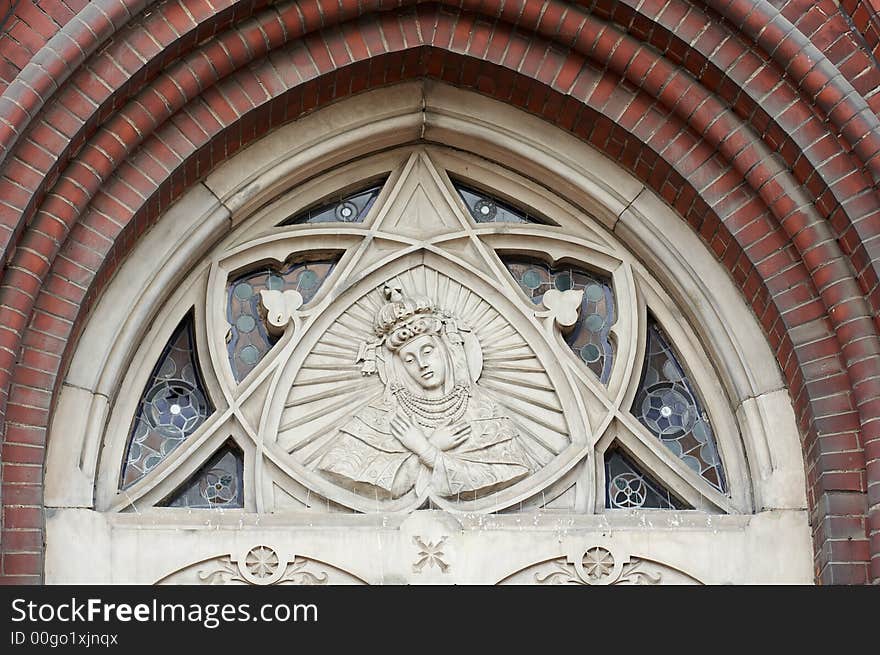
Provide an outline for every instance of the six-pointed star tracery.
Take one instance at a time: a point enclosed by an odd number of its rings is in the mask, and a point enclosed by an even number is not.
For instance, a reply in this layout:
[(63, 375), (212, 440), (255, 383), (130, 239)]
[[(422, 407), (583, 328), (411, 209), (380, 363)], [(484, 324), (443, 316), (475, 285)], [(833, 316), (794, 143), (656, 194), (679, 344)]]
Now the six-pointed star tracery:
[[(589, 513), (605, 507), (604, 452), (620, 447), (691, 508), (717, 512), (747, 511), (748, 491), (736, 485), (724, 490), (710, 483), (634, 416), (633, 404), (643, 373), (650, 310), (673, 338), (694, 342), (657, 283), (629, 253), (583, 215), (567, 208), (547, 217), (547, 223), (476, 223), (447, 172), (449, 155), (417, 148), (390, 176), (362, 223), (247, 224), (195, 269), (178, 303), (195, 302), (196, 329), (205, 348), (198, 353), (215, 409), (203, 424), (149, 473), (120, 492), (111, 508), (119, 510), (156, 504), (181, 485), (232, 436), (244, 449), (248, 510), (274, 511), (280, 494), (306, 506), (340, 510), (395, 512), (416, 509), (426, 498), (411, 495), (396, 499), (373, 498), (339, 486), (315, 470), (315, 463), (341, 422), (382, 393), (378, 376), (364, 376), (357, 361), (359, 344), (370, 337), (371, 319), (383, 284), (392, 278), (434, 299), (470, 324), (479, 341), (484, 361), (477, 384), (507, 409), (529, 440), (536, 471), (507, 489), (478, 498), (430, 498), (433, 505), (452, 510), (485, 512), (542, 507), (573, 488), (575, 509)], [(293, 310), (281, 338), (240, 382), (232, 371), (226, 340), (230, 329), (227, 313), (231, 284), (252, 268), (298, 260), (330, 259), (335, 263), (310, 301)], [(531, 301), (504, 261), (508, 257), (532, 257), (553, 266), (562, 261), (604, 275), (613, 287), (616, 319), (608, 334), (614, 349), (611, 374), (604, 385), (567, 344), (557, 310)], [(713, 396), (712, 423), (725, 469), (744, 469), (736, 426), (707, 367), (693, 354), (686, 363), (693, 383), (703, 395)]]

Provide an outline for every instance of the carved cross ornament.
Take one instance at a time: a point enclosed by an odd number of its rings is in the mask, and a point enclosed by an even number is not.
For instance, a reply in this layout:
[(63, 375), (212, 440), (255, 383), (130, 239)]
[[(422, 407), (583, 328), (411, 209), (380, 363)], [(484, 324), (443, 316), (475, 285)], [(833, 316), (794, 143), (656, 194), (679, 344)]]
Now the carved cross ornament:
[[(631, 261), (610, 237), (547, 204), (547, 218), (536, 218), (474, 189), (423, 149), (393, 163), (387, 181), (351, 195), (337, 207), (283, 215), (281, 208), (263, 211), (259, 220), (232, 236), (211, 262), (204, 311), (194, 313), (194, 334), (206, 333), (206, 346), (191, 338), (192, 357), (203, 373), (186, 379), (187, 396), (211, 399), (194, 405), (200, 414), (171, 434), (182, 393), (164, 386), (145, 402), (128, 451), (139, 468), (126, 479), (126, 495), (135, 500), (149, 494), (155, 470), (180, 485), (192, 484), (192, 499), (206, 486), (186, 477), (199, 468), (185, 461), (208, 459), (221, 436), (235, 440), (248, 455), (243, 480), (230, 480), (246, 492), (244, 506), (263, 512), (281, 508), (341, 508), (348, 511), (398, 513), (426, 507), (484, 513), (556, 503), (587, 514), (606, 504), (605, 477), (621, 474), (602, 470), (603, 453), (619, 446), (626, 451), (626, 463), (661, 462), (636, 500), (650, 507), (653, 491), (676, 494), (675, 507), (701, 504), (726, 512), (738, 502), (726, 492), (716, 435), (689, 377), (671, 353), (645, 378), (641, 359), (655, 356), (641, 344), (648, 315), (639, 303)], [(423, 543), (418, 567), (446, 566), (437, 544)], [(276, 565), (254, 551), (252, 576)], [(647, 389), (645, 400), (635, 396), (640, 384)]]

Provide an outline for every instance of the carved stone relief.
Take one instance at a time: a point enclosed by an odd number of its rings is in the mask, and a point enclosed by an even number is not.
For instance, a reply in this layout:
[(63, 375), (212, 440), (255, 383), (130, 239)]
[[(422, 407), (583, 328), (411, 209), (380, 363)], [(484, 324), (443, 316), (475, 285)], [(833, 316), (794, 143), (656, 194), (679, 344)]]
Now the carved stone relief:
[(676, 569), (651, 560), (614, 552), (611, 548), (604, 545), (593, 545), (571, 555), (534, 564), (521, 570), (502, 580), (499, 584), (566, 584), (595, 586), (616, 585), (700, 584), (698, 580)]
[[(207, 424), (156, 471), (167, 487), (180, 484), (192, 462), (212, 456), (221, 428), (246, 452), (253, 492), (245, 497), (245, 508), (266, 513), (292, 505), (327, 512), (406, 513), (425, 508), (485, 513), (545, 507), (570, 489), (568, 510), (589, 514), (604, 506), (601, 461), (612, 440), (623, 445), (634, 459), (659, 463), (658, 475), (687, 506), (729, 511), (737, 500), (695, 478), (685, 463), (640, 424), (629, 410), (640, 370), (636, 359), (644, 313), (639, 307), (630, 266), (607, 240), (572, 237), (572, 225), (532, 222), (481, 222), (459, 198), (453, 182), (424, 150), (416, 150), (389, 180), (361, 222), (329, 228), (318, 222), (288, 224), (286, 215), (260, 227), (251, 239), (239, 238), (213, 261), (208, 277), (204, 319), (210, 365), (202, 361), (219, 406)], [(163, 492), (145, 479), (114, 499), (116, 510), (142, 501), (161, 505)]]
[[(261, 423), (262, 456), (273, 463), (273, 482), (305, 505), (332, 504), (363, 512), (408, 512), (425, 506), (483, 512), (500, 510), (546, 490), (580, 463), (593, 440), (582, 394), (558, 364), (560, 344), (557, 336), (577, 322), (583, 290), (552, 290), (541, 308), (520, 298), (516, 283), (491, 249), (484, 246), (438, 176), (438, 172), (424, 155), (412, 156), (385, 209), (369, 226), (372, 234), (348, 260), (341, 260), (329, 285), (332, 302), (305, 305), (262, 291), (267, 331), (285, 329), (289, 339), (277, 358), (277, 369)], [(598, 412), (608, 412), (597, 398), (591, 399)], [(584, 469), (581, 476), (587, 485), (592, 472)], [(296, 480), (297, 486), (284, 482), (285, 473)]]
[(306, 557), (295, 555), (284, 555), (283, 552), (264, 545), (256, 545), (242, 554), (229, 554), (192, 564), (163, 578), (156, 584), (203, 584), (224, 585), (228, 584), (249, 585), (326, 585), (365, 584), (359, 578), (339, 568)]
[(444, 536), (435, 542), (426, 540), (420, 536), (414, 536), (413, 541), (418, 550), (417, 558), (412, 567), (414, 573), (421, 573), (423, 569), (427, 568), (436, 567), (443, 573), (448, 573), (452, 566), (444, 560), (445, 555), (442, 549), (448, 537)]
[[(112, 361), (121, 373), (100, 378), (113, 402), (89, 420), (91, 453), (62, 459), (98, 462), (97, 482), (76, 499), (128, 527), (114, 531), (114, 562), (138, 558), (142, 581), (180, 582), (199, 584), (469, 583), (585, 584), (661, 584), (694, 579), (649, 557), (692, 563), (650, 543), (659, 524), (676, 531), (680, 521), (754, 516), (756, 504), (736, 420), (730, 412), (728, 370), (740, 360), (718, 355), (742, 350), (712, 343), (737, 313), (690, 284), (692, 248), (671, 248), (670, 223), (680, 220), (637, 189), (604, 222), (574, 189), (579, 185), (568, 164), (555, 158), (551, 178), (542, 175), (546, 162), (519, 170), (493, 155), (488, 159), (433, 144), (384, 150), (324, 172), (316, 165), (308, 181), (276, 181), (271, 188), (284, 191), (224, 220), (208, 247), (174, 270), (180, 288), (169, 296), (160, 271), (150, 271), (153, 304), (139, 313), (127, 335), (150, 318), (152, 329)], [(119, 488), (136, 402), (179, 321), (191, 313), (198, 361), (211, 411), (137, 478)], [(723, 461), (726, 485), (714, 485), (682, 458), (651, 413), (641, 422), (633, 400), (644, 374), (648, 315), (661, 325), (681, 364), (676, 379), (687, 375), (717, 438), (718, 451), (705, 453), (706, 461)], [(241, 504), (208, 513), (167, 503), (229, 440), (241, 449)], [(160, 527), (169, 543), (187, 542), (172, 562), (146, 544), (135, 557), (139, 522)], [(632, 230), (649, 231), (663, 247), (656, 262), (628, 242)], [(609, 524), (644, 533), (645, 549), (635, 540), (593, 543)], [(57, 423), (62, 431), (80, 413), (81, 387), (71, 386)], [(557, 533), (568, 539), (574, 524), (585, 548), (577, 554), (558, 549)], [(607, 469), (608, 455), (616, 452), (632, 461), (638, 474)], [(232, 528), (215, 540), (191, 538), (213, 522)], [(675, 501), (661, 506), (647, 498), (646, 479)], [(675, 407), (667, 393), (653, 410), (664, 419)], [(668, 382), (667, 367), (659, 366), (647, 386)], [(52, 467), (54, 477), (69, 487), (67, 468)], [(737, 570), (751, 555), (725, 556)], [(747, 408), (758, 394), (730, 396)], [(678, 305), (691, 303), (693, 330)], [(367, 198), (362, 207), (340, 199), (349, 195)], [(687, 535), (716, 531), (708, 521)], [(517, 140), (516, 130), (502, 134), (499, 143)], [(692, 570), (709, 581), (705, 567)], [(237, 552), (243, 534), (249, 548)]]
[[(527, 342), (493, 307), (455, 280), (429, 267), (410, 269), (359, 300), (321, 336), (305, 360), (290, 392), (278, 435), (279, 443), (295, 458), (327, 480), (369, 501), (396, 501), (399, 507), (417, 508), (430, 498), (435, 501), (474, 501), (511, 486), (537, 472), (572, 443), (562, 406), (542, 363)], [(313, 372), (337, 366), (337, 374), (318, 377)], [(358, 368), (347, 375), (339, 373), (346, 360)], [(529, 382), (538, 388), (527, 394), (518, 383)], [(323, 380), (336, 378), (332, 387)], [(324, 387), (327, 393), (312, 391)]]

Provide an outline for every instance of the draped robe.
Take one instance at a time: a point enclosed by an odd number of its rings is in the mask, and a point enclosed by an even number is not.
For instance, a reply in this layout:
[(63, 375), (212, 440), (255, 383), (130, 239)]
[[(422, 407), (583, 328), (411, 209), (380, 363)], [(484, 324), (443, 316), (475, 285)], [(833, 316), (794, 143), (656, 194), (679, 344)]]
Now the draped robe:
[[(483, 397), (474, 384), (464, 415), (452, 428), (467, 424), (472, 430), (463, 443), (438, 455), (431, 470), (393, 436), (389, 425), (400, 407), (394, 397), (386, 393), (382, 399), (363, 408), (339, 429), (339, 435), (330, 450), (319, 460), (318, 469), (329, 477), (358, 492), (386, 499), (400, 497), (415, 487), (418, 494), (426, 487), (441, 497), (472, 497), (505, 487), (525, 477), (530, 471), (529, 461), (520, 443), (517, 428), (496, 403)], [(430, 441), (431, 428), (420, 426)]]

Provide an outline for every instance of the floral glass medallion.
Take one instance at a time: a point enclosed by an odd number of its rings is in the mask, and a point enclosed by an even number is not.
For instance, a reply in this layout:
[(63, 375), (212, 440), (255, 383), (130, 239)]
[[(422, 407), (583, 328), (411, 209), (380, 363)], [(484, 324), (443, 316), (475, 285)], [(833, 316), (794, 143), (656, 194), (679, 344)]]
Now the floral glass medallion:
[(227, 345), (228, 356), (235, 379), (239, 383), (258, 364), (280, 338), (267, 331), (260, 313), (260, 290), (294, 291), (299, 292), (305, 304), (312, 300), (339, 259), (324, 259), (318, 261), (294, 262), (281, 269), (266, 267), (239, 276), (227, 286), (227, 319), (229, 326)]
[(177, 490), (163, 506), (174, 507), (184, 507), (194, 509), (235, 508), (242, 508), (244, 504), (243, 475), (243, 456), (241, 451), (233, 442), (228, 442), (198, 471)]
[(605, 472), (606, 484), (605, 507), (611, 509), (634, 509), (649, 508), (672, 509), (687, 509), (685, 505), (642, 471), (633, 461), (615, 448), (605, 454)]
[(310, 223), (359, 223), (363, 221), (381, 191), (384, 181), (336, 200), (304, 211), (282, 222), (281, 226)]
[(128, 487), (152, 470), (202, 424), (213, 411), (213, 406), (207, 396), (199, 368), (193, 329), (193, 316), (191, 312), (177, 328), (165, 348), (141, 397), (131, 432), (121, 477), (121, 488)]
[(610, 336), (610, 330), (616, 319), (614, 295), (610, 281), (594, 273), (569, 265), (561, 265), (554, 268), (536, 259), (514, 258), (504, 257), (503, 261), (518, 284), (534, 304), (541, 304), (545, 293), (552, 288), (560, 291), (583, 290), (583, 297), (577, 321), (573, 327), (565, 336), (565, 341), (577, 357), (605, 384), (610, 377), (614, 354), (614, 349)]
[(456, 182), (455, 187), (468, 209), (474, 220), (478, 223), (533, 223), (544, 224), (545, 222), (480, 191)]
[(675, 352), (655, 319), (649, 315), (647, 330), (647, 344), (642, 376), (632, 409), (633, 413), (647, 429), (688, 466), (721, 491), (726, 490), (723, 470), (710, 421), (697, 396), (690, 381)]

